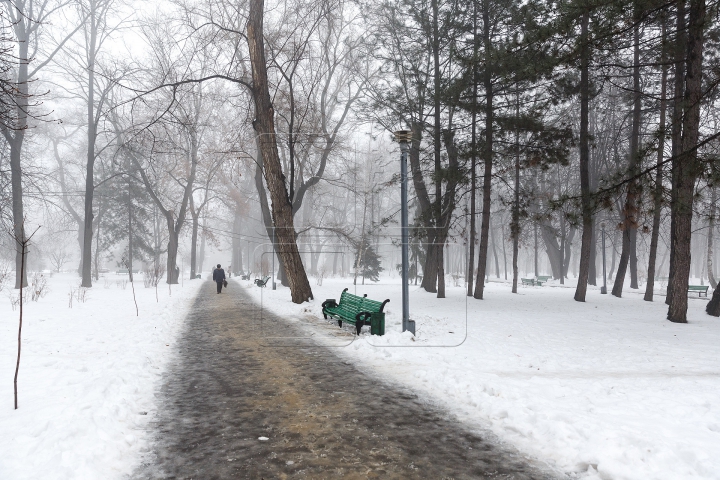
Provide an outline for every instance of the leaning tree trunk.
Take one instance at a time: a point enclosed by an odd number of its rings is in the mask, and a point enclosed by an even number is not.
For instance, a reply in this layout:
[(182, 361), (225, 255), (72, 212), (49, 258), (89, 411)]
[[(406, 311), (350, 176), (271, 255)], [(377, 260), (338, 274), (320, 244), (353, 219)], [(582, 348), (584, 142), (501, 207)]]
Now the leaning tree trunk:
[(269, 93), (263, 34), (264, 0), (250, 0), (247, 29), (250, 61), (252, 69), (252, 89), (256, 118), (254, 124), (258, 137), (266, 181), (272, 202), (272, 212), (279, 248), (279, 254), (290, 284), (292, 302), (301, 303), (314, 298), (301, 258), (296, 241), (292, 208), (288, 195), (276, 142), (274, 119), (274, 112)]
[(702, 96), (702, 75), (703, 33), (706, 10), (705, 0), (691, 0), (689, 8), (688, 37), (684, 103), (685, 109), (683, 120), (682, 154), (678, 167), (677, 201), (674, 207), (676, 219), (675, 231), (670, 244), (675, 253), (675, 266), (667, 320), (677, 323), (687, 323), (687, 310), (688, 302), (687, 291), (690, 273), (692, 221), (695, 182), (701, 170), (697, 157), (697, 147), (699, 135), (700, 113), (700, 103)]

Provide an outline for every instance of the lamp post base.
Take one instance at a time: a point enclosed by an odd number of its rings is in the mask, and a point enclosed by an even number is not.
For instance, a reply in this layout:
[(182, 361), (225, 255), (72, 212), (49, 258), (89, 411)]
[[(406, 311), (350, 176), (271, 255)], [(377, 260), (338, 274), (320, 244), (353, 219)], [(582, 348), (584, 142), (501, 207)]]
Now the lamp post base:
[(416, 325), (414, 320), (407, 320), (406, 323), (404, 321), (403, 327), (403, 331), (410, 331), (414, 336), (415, 334), (415, 327)]
[(601, 286), (600, 293), (603, 294), (607, 294), (607, 289), (604, 285), (602, 288)]

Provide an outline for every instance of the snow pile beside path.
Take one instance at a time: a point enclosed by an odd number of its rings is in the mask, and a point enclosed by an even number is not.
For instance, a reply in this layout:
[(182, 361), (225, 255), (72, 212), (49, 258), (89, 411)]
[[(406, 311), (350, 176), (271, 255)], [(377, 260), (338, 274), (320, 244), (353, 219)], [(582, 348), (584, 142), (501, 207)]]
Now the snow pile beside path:
[(18, 310), (13, 311), (5, 289), (0, 297), (0, 456), (0, 478), (11, 480), (32, 479), (106, 479), (121, 478), (131, 472), (148, 442), (148, 423), (156, 412), (155, 393), (186, 315), (201, 283), (186, 281), (184, 287), (161, 285), (157, 291), (143, 287), (142, 276), (134, 282), (140, 316), (136, 316), (133, 293), (126, 277), (109, 274), (88, 291), (85, 303), (75, 300), (70, 309), (68, 294), (80, 283), (75, 275), (57, 274), (49, 279), (49, 294), (37, 302), (27, 302), (24, 311), (22, 354), (18, 381), (19, 409), (13, 410), (13, 380), (17, 349)]
[[(606, 479), (718, 479), (720, 459), (720, 320), (704, 314), (705, 300), (690, 300), (689, 325), (679, 325), (665, 321), (666, 307), (661, 296), (652, 304), (629, 292), (621, 299), (590, 290), (586, 304), (574, 302), (572, 288), (524, 287), (514, 296), (507, 285), (490, 283), (483, 301), (466, 298), (463, 287), (447, 288), (447, 299), (438, 299), (414, 286), (411, 290), (411, 318), (417, 319), (417, 336), (400, 333), (400, 285), (387, 278), (379, 284), (355, 287), (357, 292), (375, 299), (389, 298), (386, 336), (380, 337), (364, 334), (338, 351), (380, 375), (425, 394), (426, 398), (450, 410), (470, 426), (491, 430), (503, 440), (575, 477)], [(337, 298), (344, 287), (353, 288), (350, 281), (326, 279), (322, 287), (313, 287), (316, 301), (301, 306), (290, 303), (288, 289), (262, 291), (263, 303), (279, 313), (303, 318), (310, 327), (324, 324), (319, 306), (325, 298)], [(251, 292), (259, 298), (261, 289), (251, 288)]]

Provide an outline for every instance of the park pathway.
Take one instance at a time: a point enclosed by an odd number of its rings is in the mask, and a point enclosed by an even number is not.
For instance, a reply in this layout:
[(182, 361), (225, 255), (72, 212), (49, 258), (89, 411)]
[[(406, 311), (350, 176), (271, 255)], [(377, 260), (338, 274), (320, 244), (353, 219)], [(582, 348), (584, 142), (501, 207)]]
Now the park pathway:
[(422, 402), (417, 396), (365, 374), (362, 368), (343, 361), (332, 348), (304, 338), (300, 325), (262, 312), (240, 285), (234, 282), (218, 296), (212, 282), (205, 283), (190, 312), (182, 338), (177, 346), (177, 358), (164, 379), (152, 447), (132, 478), (143, 479), (282, 479), (286, 478), (391, 479), (548, 479), (557, 477), (530, 466), (523, 456), (500, 448), (468, 430), (450, 416)]

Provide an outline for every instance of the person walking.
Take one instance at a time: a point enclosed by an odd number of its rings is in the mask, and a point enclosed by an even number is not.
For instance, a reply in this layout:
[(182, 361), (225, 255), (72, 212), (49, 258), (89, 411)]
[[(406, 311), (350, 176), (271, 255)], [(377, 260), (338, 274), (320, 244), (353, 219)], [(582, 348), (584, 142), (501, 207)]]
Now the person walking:
[(225, 273), (220, 264), (218, 264), (216, 269), (214, 269), (213, 274), (213, 281), (215, 281), (217, 285), (217, 293), (220, 294), (225, 280)]

